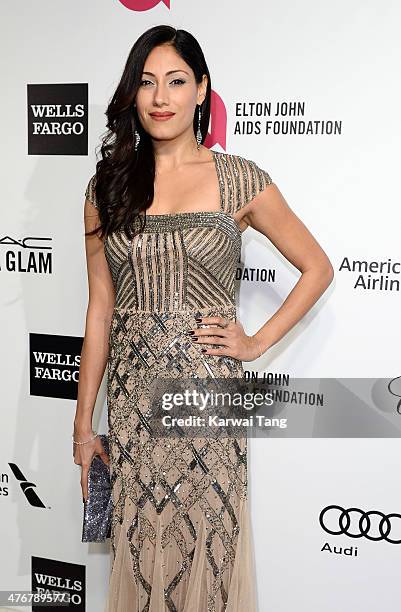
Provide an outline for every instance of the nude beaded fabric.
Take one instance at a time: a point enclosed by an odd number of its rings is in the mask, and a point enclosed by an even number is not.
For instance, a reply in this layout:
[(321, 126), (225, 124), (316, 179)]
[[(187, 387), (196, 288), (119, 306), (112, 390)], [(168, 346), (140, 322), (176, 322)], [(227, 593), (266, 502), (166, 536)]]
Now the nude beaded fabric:
[[(113, 512), (111, 532), (111, 571), (106, 612), (252, 612), (256, 611), (247, 489), (247, 438), (205, 438), (153, 437), (147, 426), (148, 392), (151, 382), (162, 377), (210, 378), (239, 377), (243, 375), (243, 363), (231, 357), (207, 355), (201, 352), (202, 345), (192, 342), (187, 332), (198, 327), (194, 317), (219, 315), (231, 320), (236, 320), (234, 279), (241, 248), (241, 232), (233, 215), (272, 182), (269, 174), (252, 161), (237, 155), (212, 151), (220, 189), (220, 211), (147, 215), (145, 230), (130, 241), (123, 233), (116, 232), (105, 240), (104, 248), (116, 293), (116, 301), (110, 329), (107, 391)], [(85, 196), (96, 206), (95, 174), (88, 183)]]

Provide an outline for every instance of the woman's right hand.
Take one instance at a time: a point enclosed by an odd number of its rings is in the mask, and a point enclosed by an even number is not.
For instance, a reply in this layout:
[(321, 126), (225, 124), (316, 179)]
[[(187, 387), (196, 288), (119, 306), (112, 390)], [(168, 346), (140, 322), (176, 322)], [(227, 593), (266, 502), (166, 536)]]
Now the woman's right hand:
[[(83, 499), (83, 503), (87, 501), (88, 495), (88, 473), (92, 460), (95, 455), (99, 455), (106, 465), (109, 465), (110, 459), (108, 455), (105, 451), (100, 439), (97, 435), (93, 440), (84, 444), (73, 444), (73, 451), (74, 463), (81, 466), (81, 486)], [(74, 433), (74, 439), (78, 441), (84, 441), (90, 438), (92, 434), (79, 435), (78, 433)]]

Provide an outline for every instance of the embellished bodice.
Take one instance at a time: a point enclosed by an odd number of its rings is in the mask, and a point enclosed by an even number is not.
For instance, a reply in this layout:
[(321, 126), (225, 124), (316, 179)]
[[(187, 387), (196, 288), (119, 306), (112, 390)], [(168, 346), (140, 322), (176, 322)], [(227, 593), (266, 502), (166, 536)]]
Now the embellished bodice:
[[(125, 308), (146, 311), (194, 310), (199, 308), (235, 306), (235, 274), (241, 251), (242, 233), (233, 215), (272, 182), (268, 173), (253, 162), (240, 156), (212, 151), (220, 187), (220, 211), (183, 212), (170, 214), (146, 215), (146, 227), (130, 241), (124, 232), (115, 232), (107, 237), (104, 244), (104, 249), (116, 294), (116, 308)], [(97, 175), (92, 175), (84, 195), (96, 206), (95, 182)]]

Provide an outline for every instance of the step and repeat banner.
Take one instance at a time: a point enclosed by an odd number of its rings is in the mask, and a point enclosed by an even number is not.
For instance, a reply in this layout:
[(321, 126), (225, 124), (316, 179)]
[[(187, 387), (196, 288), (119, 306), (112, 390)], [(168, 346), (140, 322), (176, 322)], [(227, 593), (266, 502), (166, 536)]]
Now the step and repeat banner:
[[(81, 541), (83, 511), (79, 467), (73, 463), (71, 439), (88, 296), (83, 217), (85, 186), (95, 170), (96, 155), (105, 126), (105, 109), (117, 84), (129, 52), (137, 37), (153, 25), (166, 24), (190, 31), (202, 45), (212, 78), (212, 114), (206, 145), (214, 150), (242, 155), (267, 170), (293, 210), (316, 237), (334, 265), (335, 277), (329, 288), (299, 324), (257, 361), (244, 364), (247, 379), (272, 382), (286, 394), (276, 416), (288, 416), (293, 426), (268, 427), (250, 439), (249, 482), (259, 606), (260, 612), (362, 612), (393, 611), (399, 607), (398, 569), (401, 563), (401, 489), (398, 483), (400, 459), (401, 387), (399, 142), (401, 137), (399, 68), (401, 7), (395, 3), (365, 2), (296, 2), (161, 0), (86, 0), (76, 3), (45, 1), (24, 3), (2, 2), (3, 97), (1, 119), (3, 144), (1, 229), (0, 233), (2, 420), (0, 460), (1, 591), (68, 591), (76, 611), (102, 612), (110, 573), (110, 542), (84, 545)], [(238, 313), (248, 335), (256, 332), (279, 308), (301, 275), (265, 236), (248, 227), (237, 272)], [(94, 429), (107, 432), (106, 375), (95, 406)]]

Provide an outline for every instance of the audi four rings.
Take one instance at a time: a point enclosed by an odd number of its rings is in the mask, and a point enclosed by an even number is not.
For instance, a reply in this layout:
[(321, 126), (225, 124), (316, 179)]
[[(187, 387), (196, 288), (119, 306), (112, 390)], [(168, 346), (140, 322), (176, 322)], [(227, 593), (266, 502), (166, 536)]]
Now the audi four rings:
[[(384, 540), (390, 543), (397, 544), (401, 544), (401, 538), (390, 537), (392, 530), (395, 537), (394, 530), (398, 531), (397, 535), (401, 535), (401, 524), (396, 525), (396, 521), (401, 519), (401, 514), (392, 513), (386, 515), (379, 511), (374, 510), (366, 512), (358, 508), (352, 507), (345, 509), (337, 505), (329, 505), (322, 510), (319, 516), (319, 521), (322, 528), (328, 533), (332, 535), (339, 535), (343, 534), (353, 538), (359, 538), (363, 536), (372, 541), (379, 541)], [(353, 513), (358, 519), (358, 531), (349, 530)], [(330, 518), (330, 524), (333, 520), (328, 513), (334, 516), (338, 527), (333, 529), (327, 525)], [(377, 526), (372, 526), (371, 517), (378, 517), (380, 520)]]

